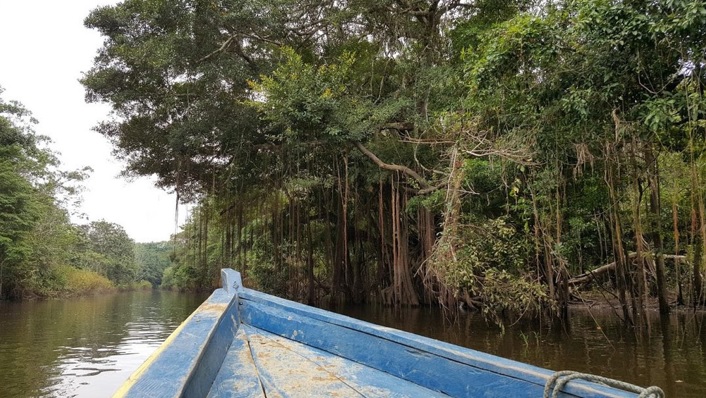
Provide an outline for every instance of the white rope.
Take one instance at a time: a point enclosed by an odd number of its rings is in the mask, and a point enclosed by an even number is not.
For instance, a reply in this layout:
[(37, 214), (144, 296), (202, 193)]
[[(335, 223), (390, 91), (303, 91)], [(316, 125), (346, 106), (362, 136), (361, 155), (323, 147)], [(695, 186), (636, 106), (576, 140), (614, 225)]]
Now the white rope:
[(637, 398), (665, 398), (665, 394), (661, 388), (654, 386), (646, 388), (606, 377), (572, 371), (560, 371), (553, 374), (546, 383), (544, 391), (544, 398), (558, 398), (559, 393), (568, 382), (575, 379), (580, 379), (588, 381), (595, 382), (626, 391), (632, 392), (639, 394)]

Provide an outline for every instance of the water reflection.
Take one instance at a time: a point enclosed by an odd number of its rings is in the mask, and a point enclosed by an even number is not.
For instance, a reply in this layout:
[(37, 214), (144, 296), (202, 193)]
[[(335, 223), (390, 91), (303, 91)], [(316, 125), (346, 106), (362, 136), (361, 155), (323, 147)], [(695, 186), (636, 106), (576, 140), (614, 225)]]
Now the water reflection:
[(0, 303), (0, 397), (93, 397), (110, 396), (120, 385), (203, 300), (205, 296), (156, 291), (113, 294), (75, 299), (20, 303)]
[(619, 320), (609, 311), (594, 308), (589, 312), (584, 309), (573, 309), (569, 330), (550, 330), (549, 326), (536, 323), (521, 323), (508, 328), (503, 335), (496, 326), (487, 324), (478, 313), (467, 313), (454, 320), (447, 319), (436, 309), (425, 308), (396, 310), (378, 307), (346, 307), (337, 312), (375, 323), (408, 331), (459, 345), (555, 370), (567, 369), (596, 374), (619, 379), (639, 385), (658, 385), (664, 389), (668, 397), (706, 397), (706, 328), (704, 315), (685, 312), (672, 315), (668, 324), (661, 326), (657, 312), (648, 314), (650, 327), (644, 333), (636, 335), (632, 330), (624, 328)]
[[(27, 303), (0, 303), (0, 397), (106, 397), (111, 395), (119, 386), (180, 323), (204, 300), (205, 296), (155, 291), (106, 295), (87, 298)], [(660, 385), (670, 397), (706, 397), (706, 319), (703, 315), (684, 312), (672, 315), (668, 324), (661, 324), (656, 313), (649, 313), (651, 328), (638, 335), (623, 326), (611, 312), (593, 309), (591, 313), (584, 310), (573, 310), (570, 331), (551, 330), (545, 325), (537, 323), (521, 323), (508, 328), (504, 334), (474, 313), (467, 313), (454, 320), (447, 319), (436, 309), (427, 308), (396, 310), (374, 306), (345, 308), (338, 311), (357, 318), (423, 335), (486, 352), (556, 370), (569, 369), (613, 377), (640, 385)]]

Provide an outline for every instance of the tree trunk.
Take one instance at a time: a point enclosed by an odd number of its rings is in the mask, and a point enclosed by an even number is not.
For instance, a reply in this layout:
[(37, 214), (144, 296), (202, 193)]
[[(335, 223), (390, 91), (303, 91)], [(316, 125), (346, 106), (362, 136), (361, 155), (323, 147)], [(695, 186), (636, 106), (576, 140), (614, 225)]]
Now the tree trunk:
[(313, 243), (311, 227), (311, 223), (307, 223), (308, 252), (307, 255), (307, 278), (308, 284), (307, 305), (315, 305), (315, 289), (314, 266), (314, 247)]
[(384, 188), (382, 176), (379, 181), (378, 198), (378, 224), (380, 240), (379, 252), (380, 252), (379, 256), (378, 273), (377, 278), (378, 286), (385, 286), (386, 270), (389, 260), (388, 251), (386, 243), (386, 236), (384, 202)]
[(346, 237), (345, 225), (340, 220), (345, 217), (343, 207), (340, 202), (337, 207), (338, 209), (338, 221), (335, 226), (336, 232), (336, 239), (334, 243), (334, 253), (332, 275), (332, 290), (334, 294), (334, 298), (339, 293), (343, 291), (344, 280), (345, 276), (345, 265), (346, 259), (344, 242)]
[(3, 298), (3, 288), (4, 280), (3, 276), (4, 270), (4, 260), (0, 261), (0, 300), (4, 299)]
[[(679, 242), (678, 211), (677, 205), (677, 201), (675, 199), (672, 205), (673, 233), (673, 236), (675, 244), (675, 257), (679, 252)], [(677, 289), (677, 301), (678, 305), (684, 305), (683, 293), (682, 289), (681, 280), (681, 267), (678, 259), (675, 262), (675, 269)]]
[(206, 286), (204, 287), (211, 288), (214, 283), (211, 266), (208, 262), (208, 243), (209, 235), (208, 231), (209, 225), (210, 211), (208, 205), (204, 209), (203, 237), (203, 249), (202, 254), (203, 258), (202, 260), (204, 267), (207, 271), (206, 276)]
[(344, 156), (344, 173), (343, 177), (338, 166), (338, 191), (340, 196), (339, 213), (337, 220), (337, 234), (335, 263), (333, 271), (333, 282), (335, 291), (344, 292), (345, 296), (345, 301), (349, 301), (350, 297), (350, 286), (348, 252), (348, 225), (347, 221), (348, 215), (348, 181), (347, 158)]
[(624, 248), (622, 242), (622, 233), (621, 222), (618, 210), (618, 202), (617, 195), (614, 188), (613, 181), (614, 170), (612, 165), (608, 166), (606, 181), (609, 189), (611, 205), (610, 213), (613, 251), (616, 262), (616, 283), (618, 291), (618, 295), (624, 317), (624, 321), (629, 324), (632, 324), (631, 318), (627, 302), (626, 291), (628, 286), (627, 275), (627, 267)]
[(660, 201), (660, 181), (658, 160), (654, 155), (652, 148), (648, 146), (645, 152), (645, 160), (648, 166), (649, 173), (650, 199), (651, 225), (652, 232), (651, 236), (655, 255), (656, 265), (657, 293), (658, 297), (660, 314), (664, 316), (669, 314), (669, 307), (667, 297), (665, 263), (663, 251), (663, 246), (662, 233), (660, 219), (661, 208)]
[(694, 247), (693, 274), (693, 291), (692, 302), (695, 307), (700, 304), (702, 300), (702, 288), (703, 280), (701, 274), (701, 267), (703, 260), (703, 250), (704, 242), (700, 234), (695, 234), (693, 243)]
[(636, 266), (637, 280), (633, 289), (633, 319), (639, 322), (640, 325), (644, 325), (647, 320), (645, 305), (646, 289), (645, 266), (645, 252), (646, 252), (643, 232), (641, 218), (641, 212), (642, 192), (638, 175), (638, 169), (635, 150), (638, 144), (634, 139), (633, 142), (633, 150), (630, 157), (633, 171), (633, 188), (634, 200), (632, 212), (633, 216), (633, 224), (635, 240), (635, 245), (637, 253), (635, 264)]
[(404, 305), (419, 306), (419, 300), (413, 286), (409, 258), (408, 238), (406, 216), (404, 209), (406, 202), (400, 194), (400, 190), (397, 186), (399, 181), (392, 177), (391, 203), (392, 209), (391, 213), (392, 217), (393, 265), (393, 299), (396, 304), (400, 306)]
[(242, 203), (239, 203), (237, 211), (237, 237), (238, 245), (237, 250), (239, 269), (245, 278), (247, 270), (246, 264), (245, 257), (247, 253), (246, 243), (246, 239), (243, 238), (243, 210)]
[[(434, 216), (430, 210), (422, 206), (419, 206), (417, 214), (417, 225), (420, 248), (420, 253), (419, 264), (424, 264), (429, 259), (433, 252), (435, 231)], [(427, 283), (423, 283), (424, 302), (432, 302), (434, 299), (434, 291), (433, 286)]]
[(704, 234), (706, 233), (704, 229), (704, 221), (702, 191), (700, 184), (699, 175), (694, 157), (695, 148), (692, 136), (689, 144), (691, 155), (690, 165), (691, 189), (692, 223), (691, 234), (694, 247), (693, 274), (693, 290), (692, 303), (695, 305), (699, 304), (702, 296), (702, 279), (701, 272), (703, 257)]
[[(569, 282), (572, 285), (582, 285), (588, 283), (592, 281), (598, 277), (611, 271), (615, 271), (616, 267), (616, 263), (614, 260), (613, 262), (600, 266), (597, 268), (586, 272), (576, 276), (570, 279)], [(662, 255), (663, 260), (672, 259), (676, 262), (686, 259), (686, 256), (682, 255)], [(635, 258), (638, 254), (634, 252), (628, 253), (628, 258)]]
[[(570, 298), (568, 281), (569, 279), (569, 274), (567, 269), (565, 260), (557, 255), (558, 273), (558, 279), (556, 288), (559, 313), (558, 312), (560, 324), (565, 327), (569, 324), (568, 302)], [(563, 223), (562, 204), (562, 199), (561, 188), (563, 183), (563, 179), (560, 172), (558, 177), (555, 195), (555, 203), (556, 207), (555, 212), (555, 245), (560, 245), (562, 241), (562, 227)]]
[(541, 221), (537, 205), (537, 201), (533, 191), (531, 191), (532, 203), (533, 207), (534, 227), (535, 262), (537, 267), (538, 277), (544, 279), (549, 290), (549, 296), (553, 301), (556, 297), (553, 268), (550, 253), (546, 250), (547, 246), (542, 230)]
[(701, 274), (703, 267), (704, 258), (703, 254), (704, 250), (704, 246), (706, 243), (706, 220), (704, 220), (704, 214), (706, 211), (704, 208), (704, 198), (700, 191), (698, 194), (699, 220), (699, 245), (701, 248), (701, 254), (698, 259), (694, 259), (694, 295), (696, 298), (698, 305), (704, 305), (703, 288), (703, 278)]

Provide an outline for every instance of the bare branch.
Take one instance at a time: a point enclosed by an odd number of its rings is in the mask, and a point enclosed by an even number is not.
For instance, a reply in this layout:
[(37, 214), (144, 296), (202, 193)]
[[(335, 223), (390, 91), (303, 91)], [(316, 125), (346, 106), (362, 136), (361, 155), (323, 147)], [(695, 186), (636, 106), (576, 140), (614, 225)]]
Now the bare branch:
[(440, 188), (442, 186), (435, 187), (428, 183), (423, 177), (413, 170), (408, 167), (404, 166), (385, 163), (363, 145), (362, 143), (355, 141), (353, 143), (359, 151), (368, 157), (379, 167), (386, 170), (401, 172), (417, 181), (420, 185), (422, 189), (418, 192), (428, 193)]
[(425, 195), (433, 192), (446, 186), (448, 181), (444, 181), (434, 186), (431, 186), (427, 188), (420, 189), (420, 190), (416, 192), (419, 195)]
[(501, 140), (488, 138), (489, 132), (483, 131), (473, 133), (466, 131), (463, 137), (463, 144), (468, 145), (460, 150), (465, 153), (474, 157), (485, 157), (496, 156), (506, 159), (515, 163), (530, 166), (539, 164), (532, 160), (532, 152), (528, 144), (520, 146), (504, 142)]
[(384, 125), (380, 127), (380, 130), (398, 130), (396, 131), (404, 132), (414, 130), (414, 124), (409, 122), (393, 122)]
[(409, 137), (401, 138), (399, 142), (407, 143), (423, 145), (453, 145), (457, 142), (450, 140), (427, 139), (421, 139)]
[(201, 58), (197, 61), (197, 63), (201, 63), (222, 52), (232, 43), (235, 37), (236, 36), (230, 36), (220, 47), (207, 55)]

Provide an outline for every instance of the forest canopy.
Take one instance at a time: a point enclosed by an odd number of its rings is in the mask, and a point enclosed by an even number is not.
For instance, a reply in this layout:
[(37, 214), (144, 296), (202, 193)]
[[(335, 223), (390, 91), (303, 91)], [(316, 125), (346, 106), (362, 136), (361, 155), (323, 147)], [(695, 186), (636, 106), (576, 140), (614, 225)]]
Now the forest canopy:
[(179, 247), (163, 279), (182, 288), (208, 288), (217, 282), (219, 267), (238, 267), (259, 288), (311, 303), (379, 301), (400, 306), (435, 303), (451, 309), (463, 303), (492, 315), (547, 312), (562, 318), (576, 288), (595, 281), (589, 270), (607, 270), (594, 275), (616, 295), (622, 319), (637, 324), (650, 297), (658, 297), (662, 313), (669, 312), (668, 300), (697, 304), (704, 303), (702, 280), (706, 218), (704, 202), (704, 71), (706, 44), (706, 2), (701, 0), (637, 1), (585, 0), (541, 1), (433, 0), (260, 1), (256, 0), (127, 0), (117, 5), (96, 8), (84, 23), (102, 34), (105, 42), (82, 79), (88, 101), (109, 103), (114, 114), (95, 128), (113, 142), (116, 154), (127, 161), (127, 175), (157, 175), (160, 186), (176, 191), (182, 201), (198, 203), (176, 241)]

